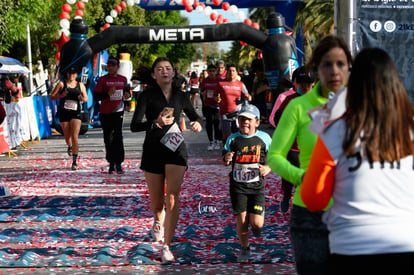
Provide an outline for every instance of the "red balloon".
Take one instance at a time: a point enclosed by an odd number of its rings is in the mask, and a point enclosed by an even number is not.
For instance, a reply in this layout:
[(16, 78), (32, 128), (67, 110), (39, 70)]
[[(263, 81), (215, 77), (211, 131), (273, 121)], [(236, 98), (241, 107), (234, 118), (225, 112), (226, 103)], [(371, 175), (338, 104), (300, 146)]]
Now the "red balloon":
[(190, 6), (190, 0), (182, 0), (182, 4), (185, 6)]
[(119, 5), (114, 8), (117, 13), (121, 13), (122, 11), (121, 5), (120, 7)]
[(222, 9), (226, 11), (230, 8), (230, 4), (228, 2), (224, 2), (222, 5)]
[(221, 13), (219, 16), (218, 14), (217, 20), (219, 20), (223, 21), (224, 19), (224, 17)]
[(121, 1), (120, 5), (122, 9), (123, 7), (123, 9), (127, 8), (127, 3), (125, 1)]
[(190, 13), (191, 12), (193, 11), (193, 7), (191, 6), (185, 6), (185, 10)]
[(206, 8), (206, 5), (203, 3), (198, 4), (204, 9)]
[(231, 21), (229, 19), (225, 18), (223, 21), (223, 23), (229, 23)]
[(245, 23), (249, 25), (252, 25), (252, 20), (248, 18), (244, 20), (244, 24)]
[(82, 1), (78, 1), (76, 5), (78, 9), (84, 9), (85, 7), (85, 3)]
[(260, 29), (260, 25), (256, 22), (254, 24), (253, 22), (251, 26), (259, 30)]
[(221, 4), (222, 0), (213, 0), (213, 4), (217, 6), (219, 6)]
[(222, 24), (224, 22), (223, 18), (217, 18), (216, 23), (217, 24)]
[(64, 44), (70, 40), (70, 38), (66, 36), (64, 32), (62, 32), (60, 38), (57, 40), (53, 40), (52, 42), (57, 48), (58, 52), (60, 52), (61, 48)]
[(196, 0), (196, 2), (195, 0), (193, 6), (196, 8), (199, 4), (200, 6), (200, 2)]
[(62, 5), (62, 10), (65, 12), (71, 12), (72, 10), (72, 8), (70, 4), (66, 3)]
[(83, 17), (84, 16), (84, 12), (81, 10), (77, 10), (75, 14), (77, 16)]
[(214, 12), (210, 14), (210, 18), (213, 22), (214, 21), (217, 19), (217, 13)]
[(68, 12), (62, 12), (60, 15), (60, 19), (68, 19), (69, 21), (70, 17), (70, 16)]
[(105, 23), (103, 27), (105, 29), (109, 28), (111, 25), (109, 23)]

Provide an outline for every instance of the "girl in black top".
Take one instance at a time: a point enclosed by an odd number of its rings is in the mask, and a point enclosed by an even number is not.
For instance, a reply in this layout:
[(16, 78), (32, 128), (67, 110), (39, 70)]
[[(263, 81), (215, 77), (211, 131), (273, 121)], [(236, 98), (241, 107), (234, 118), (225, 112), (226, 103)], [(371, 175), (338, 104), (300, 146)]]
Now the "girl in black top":
[(72, 170), (77, 170), (77, 160), (79, 148), (78, 137), (81, 125), (81, 119), (80, 115), (81, 109), (80, 101), (87, 102), (88, 100), (86, 89), (83, 83), (77, 81), (77, 68), (74, 66), (67, 71), (67, 80), (59, 82), (51, 93), (50, 98), (52, 100), (60, 99), (57, 113), (66, 143), (68, 146), (68, 151), (69, 156), (72, 156), (73, 161), (71, 166)]
[[(151, 70), (142, 67), (138, 74), (141, 81), (151, 86), (139, 96), (131, 124), (131, 132), (146, 131), (146, 135), (143, 146), (141, 168), (144, 172), (150, 195), (152, 209), (154, 216), (154, 224), (152, 228), (152, 235), (155, 241), (160, 241), (164, 235), (163, 221), (165, 217), (165, 235), (161, 257), (163, 262), (174, 260), (174, 256), (169, 249), (179, 216), (179, 196), (184, 176), (187, 166), (187, 152), (180, 129), (178, 125), (182, 110), (189, 117), (192, 131), (200, 132), (202, 128), (200, 119), (186, 94), (181, 92), (180, 88), (173, 86), (174, 68), (170, 60), (165, 57), (159, 57), (154, 63)], [(166, 183), (166, 196), (164, 196), (164, 183)], [(164, 218), (164, 200), (166, 205), (166, 212)], [(144, 121), (144, 114), (147, 120)]]

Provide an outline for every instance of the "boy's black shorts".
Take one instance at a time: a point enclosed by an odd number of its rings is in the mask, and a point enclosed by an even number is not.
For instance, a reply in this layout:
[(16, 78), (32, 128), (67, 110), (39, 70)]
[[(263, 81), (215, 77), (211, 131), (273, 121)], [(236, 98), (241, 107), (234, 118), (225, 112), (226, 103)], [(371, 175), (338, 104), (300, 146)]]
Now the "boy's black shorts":
[(247, 212), (253, 214), (261, 215), (263, 216), (264, 215), (265, 207), (265, 198), (264, 193), (259, 192), (255, 194), (245, 194), (238, 192), (230, 191), (231, 203), (232, 203), (233, 213), (235, 215), (237, 215), (243, 212)]

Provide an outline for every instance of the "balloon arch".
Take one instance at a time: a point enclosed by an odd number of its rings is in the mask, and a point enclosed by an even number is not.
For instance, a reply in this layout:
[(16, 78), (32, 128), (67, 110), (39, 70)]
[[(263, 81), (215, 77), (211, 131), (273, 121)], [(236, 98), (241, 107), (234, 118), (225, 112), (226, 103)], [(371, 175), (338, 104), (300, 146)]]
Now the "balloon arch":
[[(60, 76), (64, 77), (68, 68), (75, 65), (79, 68), (79, 74), (82, 82), (86, 84), (89, 79), (92, 85), (87, 85), (91, 100), (87, 104), (88, 109), (93, 106), (92, 95), (93, 85), (96, 78), (93, 74), (93, 62), (95, 55), (115, 44), (132, 43), (196, 43), (218, 41), (238, 40), (260, 49), (262, 53), (265, 73), (272, 91), (276, 95), (290, 86), (290, 81), (293, 71), (300, 65), (297, 53), (295, 40), (285, 32), (285, 17), (279, 13), (272, 13), (267, 19), (266, 23), (268, 31), (264, 33), (249, 19), (244, 17), (239, 11), (237, 6), (218, 0), (213, 0), (213, 5), (229, 10), (243, 22), (235, 23), (225, 23), (223, 17), (223, 24), (219, 18), (216, 12), (210, 11), (211, 7), (197, 1), (186, 0), (164, 1), (162, 2), (181, 2), (181, 9), (184, 4), (190, 3), (197, 10), (202, 11), (204, 15), (216, 20), (216, 24), (206, 25), (176, 26), (106, 26), (97, 35), (87, 39), (88, 26), (81, 13), (86, 0), (76, 2), (76, 16), (69, 25), (70, 39), (66, 36), (67, 31), (62, 28), (60, 39), (53, 41), (58, 48), (58, 56), (59, 62), (58, 67)], [(66, 14), (76, 1), (66, 0), (69, 2), (62, 6), (61, 27), (66, 28), (69, 21)], [(120, 5), (115, 7), (109, 16), (118, 15), (127, 5), (136, 5), (139, 0), (131, 0), (126, 2), (122, 0)], [(146, 3), (159, 0), (147, 0)], [(278, 2), (292, 2), (290, 1), (274, 1)], [(184, 5), (189, 10), (190, 5)]]
[[(248, 44), (262, 50), (263, 56), (267, 56), (264, 60), (266, 73), (273, 89), (277, 89), (280, 83), (279, 79), (284, 78), (290, 80), (292, 72), (299, 64), (295, 41), (285, 33), (285, 17), (279, 13), (268, 19), (267, 26), (269, 33), (265, 34), (259, 30), (259, 25), (248, 18), (239, 9), (236, 3), (241, 3), (243, 7), (250, 6), (262, 6), (279, 5), (285, 9), (289, 6), (296, 11), (298, 3), (303, 1), (260, 1), (254, 1), (240, 0), (236, 1), (204, 0), (212, 5), (207, 5), (197, 0), (134, 0), (120, 1), (119, 5), (115, 6), (105, 18), (106, 23), (98, 34), (91, 38), (87, 39), (88, 26), (83, 18), (85, 5), (89, 0), (68, 0), (62, 7), (62, 11), (60, 15), (61, 37), (53, 42), (59, 48), (56, 57), (59, 61), (60, 73), (64, 72), (68, 67), (76, 63), (79, 67), (83, 67), (92, 60), (94, 55), (116, 43), (186, 43), (237, 40), (244, 44)], [(188, 12), (195, 11), (211, 19), (217, 25), (189, 26), (154, 27), (131, 26), (111, 26), (113, 19), (119, 15), (125, 7), (137, 5), (147, 9), (184, 9)], [(213, 8), (227, 11), (244, 23), (228, 23), (229, 19), (218, 13)], [(77, 9), (71, 25), (70, 23), (70, 14), (75, 3)], [(75, 57), (71, 51), (64, 51), (65, 48), (75, 50)], [(68, 38), (71, 32), (71, 39)]]

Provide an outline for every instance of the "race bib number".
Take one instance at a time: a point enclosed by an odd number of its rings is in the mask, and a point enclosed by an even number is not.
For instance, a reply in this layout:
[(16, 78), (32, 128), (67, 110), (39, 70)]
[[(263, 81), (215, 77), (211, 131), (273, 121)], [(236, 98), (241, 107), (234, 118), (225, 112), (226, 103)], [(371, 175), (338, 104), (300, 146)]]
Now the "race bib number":
[(77, 111), (78, 105), (77, 101), (73, 100), (65, 100), (64, 105), (64, 109), (68, 110)]
[(118, 90), (117, 89), (113, 95), (111, 95), (110, 99), (111, 101), (115, 101), (122, 100), (123, 96), (123, 90), (121, 89)]
[(214, 98), (214, 92), (215, 94), (214, 90), (207, 90), (207, 95), (206, 93), (207, 98)]
[(174, 153), (183, 142), (184, 138), (177, 124), (175, 122), (173, 125), (168, 131), (162, 138), (160, 142), (170, 150)]
[(234, 165), (233, 174), (233, 179), (237, 182), (243, 182), (247, 183), (254, 182), (258, 182), (260, 178), (260, 175), (259, 166), (257, 163), (249, 164), (243, 164), (237, 163)]

